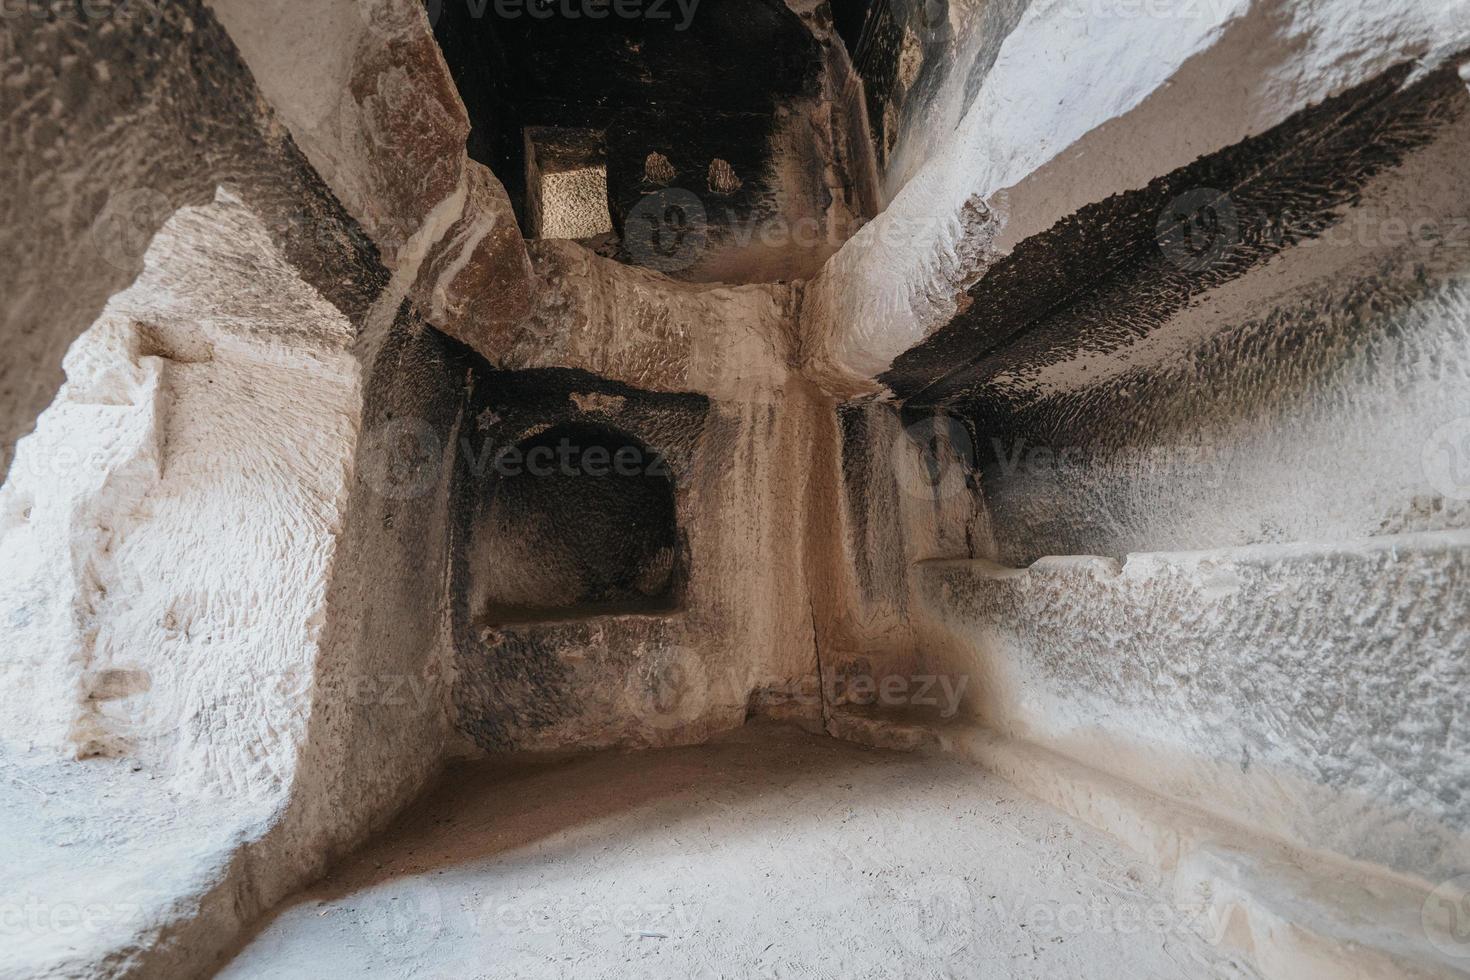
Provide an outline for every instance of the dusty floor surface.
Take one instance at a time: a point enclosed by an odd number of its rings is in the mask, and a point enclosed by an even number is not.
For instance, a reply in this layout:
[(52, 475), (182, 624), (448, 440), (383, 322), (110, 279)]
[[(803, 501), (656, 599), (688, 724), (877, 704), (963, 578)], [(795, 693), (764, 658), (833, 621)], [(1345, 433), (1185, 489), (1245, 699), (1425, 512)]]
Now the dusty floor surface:
[(226, 977), (376, 976), (430, 978), (820, 977), (845, 978), (955, 977), (1182, 978), (1254, 976), (1195, 934), (1202, 924), (1161, 900), (1154, 874), (1112, 842), (976, 769), (945, 760), (873, 751), (763, 723), (702, 747), (635, 754), (605, 754), (534, 768), (459, 767), (382, 839), (349, 861), (324, 883), (287, 904), (221, 973)]
[(5, 754), (0, 759), (0, 979), (79, 975), (123, 949), (150, 941), (150, 930), (178, 904), (193, 901), (213, 883), (243, 839), (261, 830), (266, 814), (238, 807), (226, 815), (217, 807), (179, 797), (148, 772), (123, 760), (94, 759), (60, 763), (38, 757)]

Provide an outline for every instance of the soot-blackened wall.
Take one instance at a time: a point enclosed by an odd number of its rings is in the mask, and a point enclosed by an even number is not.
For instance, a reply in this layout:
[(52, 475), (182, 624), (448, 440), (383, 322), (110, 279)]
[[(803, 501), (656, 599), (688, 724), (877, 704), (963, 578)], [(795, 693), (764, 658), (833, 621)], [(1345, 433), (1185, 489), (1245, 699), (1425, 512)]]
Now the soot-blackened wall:
[(866, 154), (848, 146), (850, 106), (827, 91), (847, 75), (821, 13), (797, 14), (782, 0), (704, 0), (680, 14), (672, 4), (645, 17), (567, 18), (498, 11), (493, 3), (479, 16), (459, 4), (444, 4), (434, 30), (473, 123), (468, 152), (502, 179), (527, 235), (538, 234), (534, 179), (528, 179), (526, 131), (548, 127), (593, 130), (605, 137), (606, 198), (613, 233), (597, 245), (625, 263), (657, 269), (681, 280), (737, 282), (769, 281), (813, 273), (850, 230), (866, 180)]
[[(456, 542), (451, 559), (456, 639), (467, 684), (462, 688), (461, 717), (473, 738), (488, 747), (504, 746), (512, 729), (548, 724), (574, 710), (576, 699), (556, 650), (559, 625), (627, 616), (659, 618), (680, 609), (689, 563), (682, 489), (709, 407), (704, 396), (645, 392), (576, 370), (497, 371), (484, 364), (472, 372), (470, 407), (463, 429), (455, 475)], [(511, 689), (536, 691), (530, 699), (507, 696)]]
[(484, 482), (475, 522), (471, 573), (485, 590), (474, 595), (471, 607), (488, 621), (511, 622), (619, 611), (659, 611), (673, 608), (677, 603), (676, 573), (680, 551), (673, 476), (665, 459), (636, 438), (601, 422), (559, 422), (496, 454)]
[(640, 392), (575, 370), (480, 372), (474, 383), (471, 417), (461, 442), (462, 528), (465, 544), (456, 573), (466, 585), (467, 614), (478, 624), (501, 624), (621, 612), (658, 612), (676, 609), (687, 550), (679, 528), (677, 488), (708, 405), (702, 396)]
[[(1075, 214), (1024, 243), (973, 288), (969, 310), (898, 360), (886, 377), (914, 413), (945, 407), (968, 425), (995, 533), (996, 560), (1020, 566), (1048, 554), (1125, 554), (1290, 541), (1331, 541), (1465, 526), (1464, 505), (1440, 492), (1424, 462), (1435, 433), (1464, 415), (1463, 334), (1467, 261), (1462, 149), (1470, 100), (1452, 68), (1408, 84), (1403, 66), (1328, 103), (1302, 111), (1274, 130)], [(1198, 206), (1218, 222), (1176, 242), (1168, 218)]]

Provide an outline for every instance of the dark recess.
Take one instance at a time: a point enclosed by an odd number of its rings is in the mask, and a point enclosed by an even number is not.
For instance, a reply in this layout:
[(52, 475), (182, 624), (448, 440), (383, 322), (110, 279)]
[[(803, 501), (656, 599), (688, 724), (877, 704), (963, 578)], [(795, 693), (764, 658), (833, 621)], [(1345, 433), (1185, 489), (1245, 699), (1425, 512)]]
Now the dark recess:
[(850, 55), (856, 52), (872, 7), (883, 5), (884, 0), (848, 0), (830, 0), (834, 26)]
[[(470, 353), (466, 401), (452, 483), (450, 563), (453, 630), (459, 673), (455, 697), (465, 729), (486, 749), (511, 747), (515, 732), (534, 731), (573, 711), (578, 698), (559, 649), (581, 630), (586, 617), (622, 613), (662, 614), (682, 608), (690, 561), (686, 537), (678, 521), (679, 489), (689, 478), (694, 450), (705, 433), (710, 401), (702, 395), (648, 392), (573, 369), (502, 371)], [(486, 569), (474, 562), (478, 534), (493, 535), (504, 541), (525, 541), (528, 531), (495, 527), (495, 513), (528, 513), (549, 515), (552, 532), (533, 543), (573, 572), (592, 571), (588, 600), (557, 608), (471, 607)], [(563, 437), (605, 447), (634, 445), (666, 463), (642, 483), (630, 479), (598, 489), (578, 486), (598, 477), (548, 481), (499, 481), (491, 457), (517, 443), (524, 448)], [(639, 579), (657, 586), (652, 596), (640, 587)], [(655, 580), (643, 577), (650, 568), (666, 573)], [(602, 400), (589, 412), (589, 397)], [(660, 556), (672, 547), (672, 562)]]
[[(656, 5), (667, 19), (632, 18), (500, 17), (493, 2), (481, 8), (461, 0), (445, 0), (434, 30), (471, 118), (469, 156), (489, 167), (504, 184), (527, 232), (524, 127), (551, 126), (599, 130), (606, 134), (609, 208), (618, 235), (629, 212), (646, 196), (663, 189), (644, 180), (644, 161), (650, 152), (659, 151), (671, 161), (677, 175), (667, 186), (689, 190), (706, 200), (712, 226), (730, 219), (745, 221), (765, 204), (768, 190), (769, 136), (778, 123), (778, 108), (795, 98), (817, 94), (822, 48), (782, 0), (701, 0), (687, 24), (673, 0)], [(708, 169), (715, 157), (728, 161), (744, 184), (734, 195), (710, 195)]]
[(516, 472), (495, 477), (484, 500), (475, 533), (523, 546), (528, 539), (533, 546), (525, 556), (579, 591), (571, 605), (494, 604), (478, 612), (489, 622), (514, 623), (612, 613), (669, 611), (677, 607), (676, 570), (679, 546), (673, 481), (666, 461), (636, 438), (604, 424), (566, 421), (519, 442), (515, 447), (518, 458), (532, 461), (515, 467)]
[[(526, 570), (566, 585), (555, 602), (502, 602), (492, 594), (488, 608), (466, 610), (478, 622), (536, 621), (625, 612), (663, 612), (679, 608), (687, 560), (676, 512), (676, 490), (709, 405), (703, 396), (646, 392), (575, 370), (497, 371), (475, 370), (469, 416), (475, 420), (461, 441), (456, 478), (467, 490), (459, 521), (466, 544), (461, 555), (484, 553), (477, 541), (499, 555), (502, 541), (519, 549), (503, 554), (499, 562), (533, 561), (537, 567)], [(577, 399), (613, 399), (616, 409), (584, 412)], [(543, 450), (532, 474), (527, 453), (544, 445), (556, 458), (548, 465)], [(603, 467), (601, 452), (614, 462), (625, 449), (637, 464)], [(463, 570), (466, 586), (491, 571), (467, 566)]]

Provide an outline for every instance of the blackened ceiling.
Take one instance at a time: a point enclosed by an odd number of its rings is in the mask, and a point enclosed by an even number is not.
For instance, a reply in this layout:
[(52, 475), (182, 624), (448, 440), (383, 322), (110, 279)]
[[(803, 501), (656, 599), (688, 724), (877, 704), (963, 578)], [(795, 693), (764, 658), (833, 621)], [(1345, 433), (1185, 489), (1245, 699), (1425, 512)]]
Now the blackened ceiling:
[[(1245, 274), (1298, 242), (1318, 238), (1339, 221), (1369, 180), (1427, 143), (1465, 108), (1463, 85), (1451, 66), (1410, 82), (1415, 67), (1407, 63), (1338, 96), (1303, 110), (1271, 130), (1221, 150), (1136, 189), (1092, 204), (1021, 244), (970, 289), (964, 311), (921, 344), (901, 355), (881, 378), (914, 413), (956, 405), (994, 431), (1004, 429), (1011, 414), (1028, 404), (1030, 372), (1074, 358), (1079, 351), (1110, 352), (1155, 330), (1203, 294)], [(1189, 247), (1173, 255), (1172, 221), (1194, 222), (1209, 216), (1219, 227), (1199, 227), (1176, 244)]]
[(886, 6), (886, 0), (830, 0), (834, 26), (850, 55), (857, 51), (866, 27), (870, 8)]
[[(552, 0), (542, 16), (531, 16), (525, 4), (444, 0), (434, 29), (471, 117), (470, 156), (495, 170), (520, 212), (525, 202), (523, 128), (530, 126), (592, 127), (607, 132), (610, 207), (616, 223), (638, 199), (640, 190), (629, 183), (642, 174), (643, 161), (649, 152), (662, 152), (694, 189), (701, 190), (712, 158), (727, 159), (747, 182), (747, 197), (758, 196), (769, 136), (781, 105), (817, 93), (822, 69), (822, 46), (782, 0), (703, 0), (681, 7), (676, 0), (641, 0), (617, 5), (640, 16), (615, 16), (614, 0)], [(586, 17), (592, 8), (608, 12), (604, 18)]]
[(721, 112), (769, 112), (781, 101), (814, 91), (819, 54), (817, 42), (781, 0), (700, 0), (686, 17), (671, 0), (662, 5), (670, 19), (564, 17), (499, 19), (487, 16), (475, 23), (486, 44), (498, 44), (511, 74), (511, 91), (528, 115), (546, 117), (605, 109), (636, 109), (681, 103)]

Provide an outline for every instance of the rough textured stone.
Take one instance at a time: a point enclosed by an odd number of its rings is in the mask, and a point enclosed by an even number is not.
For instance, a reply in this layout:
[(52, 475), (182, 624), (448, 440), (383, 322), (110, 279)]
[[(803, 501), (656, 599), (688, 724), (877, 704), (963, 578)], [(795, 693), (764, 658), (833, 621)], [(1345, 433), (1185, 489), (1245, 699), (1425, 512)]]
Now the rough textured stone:
[[(1243, 910), (1233, 932), (1270, 970), (1311, 946), (1327, 965), (1352, 933), (1288, 898), (1363, 881), (1385, 914), (1359, 934), (1385, 950), (1429, 882), (1466, 868), (1464, 677), (1464, 5), (1261, 0), (1082, 15), (1065, 2), (954, 4), (929, 37), (890, 4), (866, 122), (823, 3), (711, 4), (697, 37), (778, 38), (783, 69), (766, 80), (715, 58), (657, 74), (649, 58), (678, 47), (625, 24), (569, 51), (595, 49), (617, 62), (547, 75), (524, 46), (514, 100), (538, 84), (608, 130), (610, 212), (626, 227), (657, 187), (718, 205), (711, 251), (667, 273), (751, 284), (688, 283), (572, 243), (522, 241), (517, 169), (468, 161), (509, 143), (525, 148), (489, 50), (459, 50), (413, 0), (215, 1), (92, 25), (51, 17), (6, 19), (6, 104), (19, 178), (0, 192), (7, 440), (24, 431), (54, 388), (63, 350), (70, 378), (0, 490), (0, 618), (19, 653), (0, 664), (4, 789), (56, 799), (16, 863), (31, 888), (74, 830), (89, 842), (53, 895), (70, 902), (85, 887), (142, 911), (78, 943), (32, 933), (0, 970), (27, 975), (200, 973), (264, 909), (321, 872), (433, 779), (453, 753), (558, 752), (696, 742), (759, 715), (921, 749), (964, 738), (988, 765), (1111, 817), (1122, 838), (1167, 852), (1180, 876)], [(668, 474), (589, 486), (575, 473), (526, 482), (493, 469), (498, 450), (563, 439), (656, 454)], [(1342, 879), (1182, 845), (1190, 808), (1358, 865)], [(1218, 265), (1173, 254), (1161, 229), (1189, 191), (1235, 207), (1237, 247)], [(897, 726), (846, 683), (945, 675), (958, 719), (907, 710)], [(1101, 790), (1105, 770), (1172, 800), (1145, 828), (1144, 808)], [(1170, 467), (1178, 447), (1225, 449), (1233, 470)], [(740, 239), (813, 219), (817, 246)], [(1378, 216), (1430, 222), (1430, 239), (1392, 242)], [(148, 834), (168, 836), (168, 858), (143, 872)], [(826, 250), (891, 200), (810, 282)], [(1290, 881), (1267, 907), (1241, 881)]]
[(153, 235), (180, 206), (208, 204), (224, 184), (258, 213), (275, 241), (308, 282), (357, 323), (382, 285), (374, 248), (346, 217), (298, 150), (267, 114), (229, 36), (198, 2), (121, 5), (93, 19), (75, 4), (56, 17), (34, 15), (41, 5), (27, 5), (0, 30), (6, 89), (3, 138), (16, 156), (12, 177), (0, 190), (0, 214), (7, 232), (0, 241), (0, 290), (7, 298), (0, 326), (9, 353), (0, 367), (0, 448), (7, 466), (14, 443), (29, 428), (61, 384), (61, 360), (71, 342), (98, 317), (109, 297), (125, 288), (142, 270), (142, 257)]
[(508, 330), (530, 314), (537, 284), (526, 249), (504, 188), (487, 169), (470, 161), (466, 170), (468, 188), (461, 216), (432, 249), (423, 266), (416, 292), (418, 303), (435, 326), (490, 359), (498, 358)]
[[(875, 752), (761, 723), (707, 745), (641, 754), (607, 753), (545, 766), (463, 765), (393, 834), (279, 913), (221, 975), (229, 980), (391, 970), (405, 975), (458, 976), (483, 973), (487, 947), (507, 976), (536, 975), (570, 955), (580, 977), (698, 976), (702, 973), (861, 976), (896, 960), (918, 972), (965, 976), (1064, 976), (1081, 980), (1140, 975), (1162, 980), (1249, 979), (1250, 967), (1190, 928), (1191, 914), (1168, 915), (1161, 925), (1145, 925), (1168, 905), (1163, 877), (1102, 835), (955, 761)], [(772, 930), (799, 910), (814, 929)]]
[[(182, 790), (250, 799), (279, 793), (290, 780), (305, 718), (289, 696), (294, 678), (307, 679), (317, 655), (316, 629), (342, 514), (360, 380), (350, 351), (353, 327), (274, 254), (265, 228), (236, 200), (223, 195), (214, 206), (180, 211), (154, 245), (141, 279), (111, 301), (104, 316), (68, 353), (69, 380), (32, 437), (22, 442), (13, 477), (1, 492), (8, 521), (0, 545), (9, 576), (5, 606), (22, 655), (5, 661), (6, 740), (78, 755), (127, 755), (155, 768)], [(269, 513), (269, 535), (220, 553), (213, 542), (233, 527), (247, 526)], [(68, 562), (56, 563), (50, 540), (69, 541)], [(221, 254), (249, 256), (248, 264), (221, 261)]]
[(1251, 269), (1200, 293), (1177, 310), (1163, 305), (1167, 289), (1153, 276), (1125, 277), (973, 366), (973, 394), (951, 407), (973, 433), (972, 448), (997, 540), (988, 557), (1018, 565), (1045, 555), (1188, 549), (1266, 542), (1321, 541), (1464, 527), (1470, 515), (1453, 482), (1436, 476), (1439, 454), (1452, 451), (1441, 432), (1467, 414), (1466, 279), (1470, 271), (1470, 224), (1466, 223), (1465, 141), (1470, 138), (1470, 102), (1454, 87), (1434, 139), (1362, 187), (1354, 204), (1332, 209), (1329, 224), (1307, 218), (1308, 189), (1291, 189), (1284, 197), (1302, 208), (1298, 227), (1319, 226), (1321, 234), (1291, 243)]
[(1465, 803), (1470, 774), (1458, 745), (1465, 737), (1459, 704), (1467, 669), (1470, 631), (1453, 598), (1466, 587), (1468, 533), (1446, 532), (1330, 546), (1295, 545), (1131, 555), (1125, 563), (1094, 557), (1049, 558), (1021, 570), (982, 561), (932, 562), (917, 566), (914, 584), (927, 617), (937, 626), (929, 640), (968, 651), (981, 695), (980, 716), (1001, 732), (1036, 742), (1154, 790), (1297, 842), (1435, 881), (1460, 872), (1470, 855)]
[[(808, 559), (827, 545), (805, 513), (825, 455), (823, 417), (832, 405), (795, 381), (755, 402), (731, 402), (687, 395), (656, 395), (565, 371), (477, 373), (471, 416), (481, 421), (455, 462), (459, 510), (454, 558), (456, 663), (455, 702), (461, 729), (485, 749), (548, 751), (595, 747), (683, 744), (741, 724), (749, 713), (788, 715), (815, 724), (822, 708), (807, 681), (817, 673), (812, 592), (823, 587)], [(654, 451), (674, 488), (678, 579), (674, 606), (655, 613), (602, 614), (577, 608), (574, 596), (559, 611), (544, 587), (532, 588), (545, 606), (540, 623), (496, 613), (485, 601), (509, 570), (484, 565), (498, 554), (502, 561), (523, 547), (544, 562), (562, 529), (544, 523), (576, 514), (575, 508), (528, 509), (507, 524), (485, 505), (498, 494), (497, 454), (530, 434), (566, 421), (610, 427)], [(598, 522), (648, 520), (650, 515), (598, 511), (592, 497), (581, 497), (587, 537), (604, 534)]]
[[(161, 866), (157, 885), (140, 888), (126, 861), (99, 868), (89, 899), (119, 913), (88, 938), (96, 969), (117, 960), (117, 972), (199, 969), (265, 904), (312, 872), (311, 859), (274, 857), (264, 872), (239, 868), (239, 855), (259, 849), (299, 782), (301, 756), (320, 694), (317, 679), (347, 497), (362, 391), (351, 322), (305, 282), (272, 244), (268, 228), (240, 200), (222, 192), (214, 204), (178, 211), (155, 239), (138, 282), (112, 299), (102, 317), (68, 352), (68, 382), (21, 448), (1, 497), (0, 555), (9, 571), (0, 604), (16, 644), (3, 663), (4, 746), (34, 759), (120, 757), (148, 776), (129, 779), (135, 800), (100, 806), (89, 834), (115, 819), (127, 841), (139, 822), (171, 828), (175, 858)], [(25, 968), (42, 972), (70, 962), (65, 930), (31, 937)], [(52, 767), (32, 766), (32, 780), (82, 779)]]
[[(943, 143), (925, 152), (925, 160), (879, 216), (832, 258), (807, 289), (803, 314), (803, 364), (835, 392), (861, 391), (900, 354), (944, 326), (968, 307), (967, 293), (988, 267), (1066, 216), (1280, 124), (1294, 113), (1378, 77), (1398, 64), (1437, 68), (1470, 45), (1462, 4), (1428, 5), (1407, 1), (1367, 9), (1352, 3), (1289, 4), (1284, 2), (1183, 5), (1164, 16), (1129, 16), (1121, 10), (1084, 11), (1064, 0), (1028, 5), (1005, 39), (973, 98), (955, 93), (968, 107)], [(1056, 58), (1063, 48), (1087, 52), (1086, 57)]]
[(541, 283), (532, 314), (508, 332), (507, 338), (489, 357), (497, 366), (520, 369), (555, 367), (575, 368), (650, 391), (693, 391), (730, 401), (768, 401), (791, 375), (792, 341), (790, 330), (791, 289), (782, 285), (718, 286), (678, 283), (656, 272), (630, 267), (598, 256), (574, 242), (533, 242), (529, 249)]
[[(328, 0), (324, 3), (299, 4), (281, 0), (210, 0), (210, 5), (221, 20), (261, 88), (261, 94), (339, 200), (378, 245), (391, 268), (407, 260), (401, 254), (429, 223), (446, 220), (434, 214), (462, 192), (468, 120), (433, 36), (424, 8), (414, 0)], [(432, 242), (441, 227), (427, 233)]]
[[(650, 4), (627, 15), (609, 10), (604, 24), (590, 25), (581, 16), (543, 16), (461, 3), (444, 4), (435, 28), (471, 116), (470, 157), (490, 167), (505, 184), (526, 232), (545, 237), (605, 235), (601, 245), (622, 260), (688, 281), (739, 283), (785, 281), (813, 274), (860, 222), (872, 214), (868, 151), (857, 114), (856, 80), (830, 27), (827, 5), (776, 0), (706, 0), (683, 8)], [(537, 161), (536, 135), (551, 129), (580, 131), (599, 152), (591, 158)], [(646, 164), (652, 153), (664, 159), (663, 179), (649, 181)], [(541, 227), (544, 214), (563, 212), (568, 219)]]

